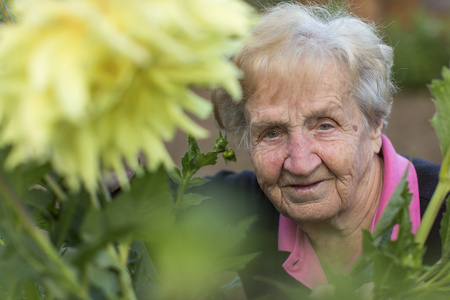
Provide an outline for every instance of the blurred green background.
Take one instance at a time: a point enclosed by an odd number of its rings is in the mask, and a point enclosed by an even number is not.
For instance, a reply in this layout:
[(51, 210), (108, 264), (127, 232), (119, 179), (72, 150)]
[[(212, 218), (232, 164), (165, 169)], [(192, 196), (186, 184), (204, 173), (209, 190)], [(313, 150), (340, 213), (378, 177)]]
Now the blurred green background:
[[(376, 23), (385, 34), (385, 41), (394, 48), (395, 53), (394, 78), (401, 90), (424, 90), (431, 79), (439, 77), (443, 65), (448, 65), (450, 61), (450, 0), (354, 0), (350, 1), (334, 0), (335, 4), (350, 3), (351, 9), (355, 14), (363, 18)], [(285, 1), (267, 0), (245, 0), (250, 4), (259, 9)], [(324, 3), (330, 1), (307, 1), (309, 2)]]

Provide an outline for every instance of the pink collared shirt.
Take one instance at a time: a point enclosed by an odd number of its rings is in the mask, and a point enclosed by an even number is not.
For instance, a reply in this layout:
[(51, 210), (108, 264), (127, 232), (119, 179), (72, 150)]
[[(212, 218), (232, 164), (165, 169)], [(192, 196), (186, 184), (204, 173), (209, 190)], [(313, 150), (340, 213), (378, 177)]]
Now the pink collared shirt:
[[(278, 247), (279, 251), (285, 251), (291, 253), (283, 265), (286, 272), (312, 290), (317, 285), (327, 284), (327, 279), (319, 260), (306, 234), (300, 230), (299, 226), (292, 220), (280, 215), (279, 229), (278, 234)], [(381, 198), (376, 212), (374, 216), (370, 230), (372, 232), (380, 218), (390, 198), (407, 168), (409, 166), (407, 178), (409, 189), (413, 196), (409, 208), (412, 227), (412, 233), (416, 232), (420, 223), (420, 202), (417, 175), (414, 166), (406, 159), (396, 153), (391, 143), (387, 137), (382, 134), (382, 147), (381, 151), (384, 158), (384, 178)], [(398, 226), (395, 226), (391, 238), (396, 239), (398, 232)], [(359, 254), (355, 252), (355, 257)]]

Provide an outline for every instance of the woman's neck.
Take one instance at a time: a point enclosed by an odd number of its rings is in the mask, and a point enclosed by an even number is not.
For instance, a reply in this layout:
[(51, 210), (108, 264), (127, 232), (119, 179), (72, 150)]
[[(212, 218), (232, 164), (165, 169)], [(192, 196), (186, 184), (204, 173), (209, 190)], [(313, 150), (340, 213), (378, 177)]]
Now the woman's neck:
[(377, 155), (374, 158), (374, 163), (369, 175), (361, 184), (365, 186), (364, 191), (353, 203), (353, 206), (335, 218), (326, 222), (310, 224), (300, 224), (302, 229), (308, 236), (318, 256), (323, 264), (333, 268), (336, 271), (344, 271), (350, 262), (361, 248), (362, 240), (362, 230), (370, 228), (380, 200), (383, 184), (384, 170), (383, 159)]

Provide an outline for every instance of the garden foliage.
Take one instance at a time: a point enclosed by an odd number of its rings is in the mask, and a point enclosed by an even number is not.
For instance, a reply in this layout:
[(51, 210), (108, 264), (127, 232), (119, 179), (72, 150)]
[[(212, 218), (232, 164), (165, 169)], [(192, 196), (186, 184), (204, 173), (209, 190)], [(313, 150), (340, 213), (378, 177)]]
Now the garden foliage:
[[(235, 257), (233, 250), (244, 236), (250, 220), (231, 226), (219, 211), (197, 213), (195, 209), (207, 198), (190, 192), (190, 188), (205, 183), (205, 179), (194, 177), (199, 168), (215, 163), (220, 152), (226, 160), (235, 160), (224, 136), (220, 136), (213, 151), (202, 154), (193, 136), (202, 137), (209, 133), (191, 120), (192, 115), (201, 118), (209, 117), (212, 105), (192, 91), (192, 87), (223, 87), (236, 98), (240, 98), (239, 70), (225, 58), (233, 54), (254, 23), (253, 9), (242, 1), (198, 0), (25, 0), (8, 2), (10, 10), (2, 4), (2, 17), (8, 20), (0, 28), (0, 299), (221, 299), (228, 288), (237, 285), (234, 280), (226, 286), (219, 274), (241, 268), (254, 254)], [(164, 144), (172, 139), (178, 129), (190, 134), (181, 170), (175, 168)], [(117, 180), (122, 189), (115, 190)]]

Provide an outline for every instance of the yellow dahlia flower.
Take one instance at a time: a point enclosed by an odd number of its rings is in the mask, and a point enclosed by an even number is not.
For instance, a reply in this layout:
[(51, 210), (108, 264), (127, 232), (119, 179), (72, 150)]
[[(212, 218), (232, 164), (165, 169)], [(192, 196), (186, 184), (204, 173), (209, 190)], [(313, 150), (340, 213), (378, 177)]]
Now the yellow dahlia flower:
[(56, 171), (63, 176), (72, 189), (78, 189), (82, 183), (88, 190), (95, 191), (102, 169), (114, 169), (125, 182), (124, 160), (133, 168), (137, 167), (136, 155), (140, 150), (146, 155), (149, 169), (153, 169), (162, 164), (169, 166), (172, 162), (163, 142), (172, 139), (177, 127), (200, 138), (208, 133), (188, 117), (186, 111), (202, 118), (209, 116), (211, 108), (209, 103), (191, 91), (192, 86), (224, 86), (232, 95), (239, 97), (238, 70), (226, 60), (224, 56), (232, 54), (240, 40), (251, 28), (252, 11), (248, 5), (237, 0), (22, 0), (16, 10), (19, 20), (14, 26), (1, 25), (0, 32), (0, 143), (13, 146), (6, 165), (12, 167), (27, 161), (51, 162)]

